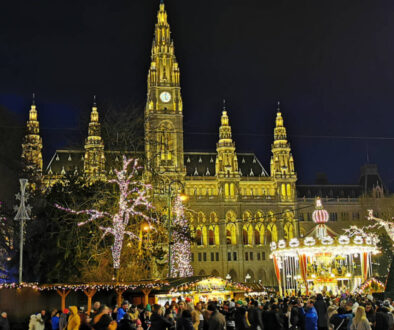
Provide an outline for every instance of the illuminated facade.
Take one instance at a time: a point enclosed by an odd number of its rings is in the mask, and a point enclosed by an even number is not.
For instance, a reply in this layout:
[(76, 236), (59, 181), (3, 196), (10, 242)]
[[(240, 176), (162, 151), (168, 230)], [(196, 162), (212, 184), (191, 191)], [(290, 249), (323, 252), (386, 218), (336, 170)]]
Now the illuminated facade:
[[(192, 250), (192, 260), (195, 274), (209, 274), (223, 276), (230, 275), (233, 280), (243, 281), (248, 273), (252, 280), (260, 280), (267, 285), (274, 285), (276, 281), (272, 262), (269, 258), (270, 251), (269, 244), (283, 239), (287, 241), (309, 230), (310, 224), (306, 221), (299, 222), (295, 220), (304, 215), (309, 205), (312, 210), (314, 202), (297, 193), (295, 165), (279, 104), (277, 109), (269, 174), (254, 153), (237, 153), (231, 130), (229, 111), (223, 106), (219, 130), (219, 139), (216, 145), (216, 152), (185, 152), (183, 146), (183, 107), (180, 83), (180, 71), (175, 55), (164, 3), (160, 3), (151, 54), (151, 61), (147, 82), (147, 98), (145, 110), (145, 156), (146, 178), (160, 176), (167, 186), (178, 181), (189, 197), (187, 214), (195, 240)], [(69, 171), (86, 176), (93, 181), (112, 177), (114, 168), (121, 166), (122, 157), (119, 151), (104, 150), (104, 142), (101, 137), (98, 110), (94, 102), (84, 150), (57, 150), (46, 168), (44, 182), (49, 187)], [(37, 112), (33, 103), (27, 127), (28, 131), (23, 147), (23, 156), (29, 164), (42, 170), (41, 139), (38, 134)], [(343, 201), (338, 199), (335, 205), (348, 205), (350, 210), (359, 209), (359, 203), (354, 200)], [(296, 212), (300, 202), (303, 206), (303, 213)]]

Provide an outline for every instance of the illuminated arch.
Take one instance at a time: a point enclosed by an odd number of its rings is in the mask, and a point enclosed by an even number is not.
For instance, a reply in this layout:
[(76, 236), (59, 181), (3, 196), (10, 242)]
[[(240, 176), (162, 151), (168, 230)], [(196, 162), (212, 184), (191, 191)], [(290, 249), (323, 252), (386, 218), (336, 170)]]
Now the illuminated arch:
[(263, 285), (267, 285), (268, 284), (267, 282), (267, 278), (265, 270), (262, 268), (261, 268), (258, 270), (257, 279), (259, 282), (260, 280)]
[(245, 278), (248, 273), (250, 276), (249, 282), (251, 282), (255, 281), (255, 277), (254, 272), (250, 269), (248, 269), (245, 274)]
[(235, 224), (233, 223), (228, 223), (225, 228), (226, 234), (226, 244), (229, 245), (236, 245), (237, 243), (237, 228)]
[(160, 156), (160, 160), (168, 162), (171, 161), (176, 160), (176, 156), (174, 158), (175, 150), (177, 150), (176, 141), (176, 137), (175, 128), (172, 122), (168, 121), (162, 121), (159, 125), (157, 133), (157, 148), (159, 152)]
[(217, 247), (220, 243), (219, 231), (219, 227), (214, 225), (210, 225), (208, 229), (208, 245), (212, 246), (213, 245), (217, 245)]
[(256, 221), (263, 222), (264, 220), (264, 213), (260, 210), (258, 210), (255, 214), (255, 219)]
[(294, 238), (294, 226), (292, 222), (287, 222), (284, 227), (284, 238), (287, 240), (292, 240), (290, 239)]
[(231, 276), (231, 280), (233, 281), (237, 281), (238, 280), (237, 273), (234, 269), (230, 269), (229, 273), (227, 273)]
[(266, 235), (266, 244), (270, 244), (272, 242), (277, 242), (278, 240), (278, 235), (277, 228), (276, 224), (272, 223), (271, 223), (267, 226)]
[(255, 226), (254, 235), (254, 243), (255, 245), (259, 245), (264, 244), (265, 230), (264, 230), (265, 228), (263, 224), (261, 223), (260, 223)]
[(212, 276), (219, 277), (219, 273), (215, 268), (211, 273)]
[(192, 213), (190, 212), (185, 212), (185, 217), (188, 221), (190, 223), (194, 223), (194, 218)]
[(247, 210), (248, 211), (244, 211), (243, 214), (243, 216), (242, 217), (244, 221), (251, 221), (252, 219), (252, 214), (251, 212)]
[(244, 224), (246, 225), (243, 225), (242, 232), (243, 244), (246, 245), (250, 245), (252, 244), (253, 236), (253, 229), (252, 225), (248, 224)]
[(226, 222), (236, 222), (237, 219), (236, 214), (233, 210), (230, 210), (226, 212)]
[(211, 212), (210, 215), (210, 222), (213, 223), (217, 223), (218, 221), (218, 217), (216, 213), (215, 212)]
[(200, 246), (206, 246), (207, 244), (207, 230), (206, 226), (204, 226), (200, 225), (196, 227), (196, 233), (195, 240), (197, 245)]
[(206, 222), (206, 218), (204, 213), (201, 211), (199, 212), (198, 213), (198, 223), (204, 223)]

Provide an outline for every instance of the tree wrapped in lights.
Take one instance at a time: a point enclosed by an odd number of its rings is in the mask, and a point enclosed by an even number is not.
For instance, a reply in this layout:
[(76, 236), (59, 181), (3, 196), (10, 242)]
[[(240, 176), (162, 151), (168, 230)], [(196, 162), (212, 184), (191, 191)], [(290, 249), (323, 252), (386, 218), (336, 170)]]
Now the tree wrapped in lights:
[(373, 215), (373, 210), (368, 210), (368, 220), (373, 220), (377, 222), (373, 225), (368, 226), (367, 228), (375, 228), (373, 227), (383, 228), (385, 229), (388, 235), (393, 242), (394, 245), (394, 225), (393, 221), (388, 221), (378, 218)]
[(175, 218), (173, 221), (174, 228), (173, 237), (174, 242), (171, 251), (171, 259), (172, 261), (170, 277), (187, 277), (193, 275), (193, 270), (191, 264), (191, 250), (190, 233), (187, 219), (185, 218), (184, 211), (184, 207), (181, 199), (179, 196), (175, 199), (174, 206), (174, 210)]
[(148, 194), (152, 186), (143, 183), (138, 179), (139, 171), (143, 168), (138, 165), (138, 159), (128, 159), (123, 155), (123, 163), (121, 171), (115, 170), (116, 178), (108, 181), (110, 183), (115, 183), (119, 189), (119, 199), (116, 213), (112, 214), (108, 212), (92, 209), (77, 211), (57, 205), (56, 207), (70, 213), (77, 215), (85, 215), (89, 218), (85, 221), (78, 222), (78, 226), (82, 226), (86, 224), (97, 220), (106, 218), (110, 220), (111, 226), (105, 227), (100, 225), (99, 227), (103, 232), (102, 238), (110, 234), (114, 239), (111, 249), (113, 262), (113, 267), (117, 272), (120, 267), (120, 260), (123, 244), (123, 240), (126, 235), (135, 240), (139, 237), (127, 229), (131, 219), (135, 222), (139, 220), (147, 222), (149, 225), (155, 220), (146, 214), (148, 210), (153, 207), (148, 198)]

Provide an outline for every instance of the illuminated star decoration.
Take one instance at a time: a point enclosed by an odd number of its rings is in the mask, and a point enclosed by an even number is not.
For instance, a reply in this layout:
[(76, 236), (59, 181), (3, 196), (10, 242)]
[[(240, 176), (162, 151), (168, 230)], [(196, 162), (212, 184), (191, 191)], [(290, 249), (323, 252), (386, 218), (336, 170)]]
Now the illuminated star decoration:
[(380, 228), (383, 227), (386, 231), (389, 236), (393, 242), (394, 244), (394, 223), (389, 221), (384, 220), (379, 218), (376, 218), (373, 214), (373, 210), (368, 210), (368, 220), (373, 220), (377, 222), (373, 225), (369, 226), (371, 228), (376, 227)]
[(189, 231), (188, 222), (184, 214), (184, 207), (181, 200), (179, 196), (175, 199), (174, 208), (175, 218), (173, 222), (175, 228), (174, 230), (173, 237), (174, 243), (171, 252), (171, 260), (173, 260), (173, 264), (171, 268), (171, 272), (170, 277), (187, 277), (193, 275), (193, 270), (191, 264), (191, 245), (190, 240), (188, 236)]
[[(116, 183), (119, 188), (119, 193), (118, 212), (114, 214), (93, 209), (77, 211), (67, 208), (61, 206), (56, 204), (57, 208), (76, 215), (84, 214), (88, 216), (88, 220), (79, 222), (77, 226), (82, 226), (90, 222), (93, 222), (101, 218), (110, 218), (113, 226), (109, 227), (98, 226), (103, 232), (103, 237), (109, 234), (114, 235), (114, 241), (111, 249), (113, 260), (113, 268), (120, 269), (120, 258), (123, 244), (124, 236), (127, 235), (132, 239), (139, 239), (138, 236), (126, 229), (129, 223), (131, 217), (141, 217), (149, 224), (155, 220), (143, 212), (152, 208), (147, 196), (151, 186), (143, 183), (137, 179), (138, 175), (138, 171), (142, 168), (138, 164), (138, 159), (127, 158), (123, 155), (123, 165), (121, 171), (115, 170), (116, 178), (107, 182), (112, 183)], [(130, 171), (127, 170), (130, 164), (132, 165)]]

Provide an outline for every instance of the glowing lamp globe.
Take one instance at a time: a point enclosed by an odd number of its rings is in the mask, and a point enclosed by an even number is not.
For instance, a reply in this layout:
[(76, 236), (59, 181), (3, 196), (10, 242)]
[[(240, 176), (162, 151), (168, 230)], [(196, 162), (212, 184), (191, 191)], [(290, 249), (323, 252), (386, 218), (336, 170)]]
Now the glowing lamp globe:
[(329, 221), (329, 216), (328, 212), (324, 209), (320, 198), (317, 198), (316, 201), (316, 208), (312, 214), (312, 218), (315, 223), (318, 224), (323, 224)]

